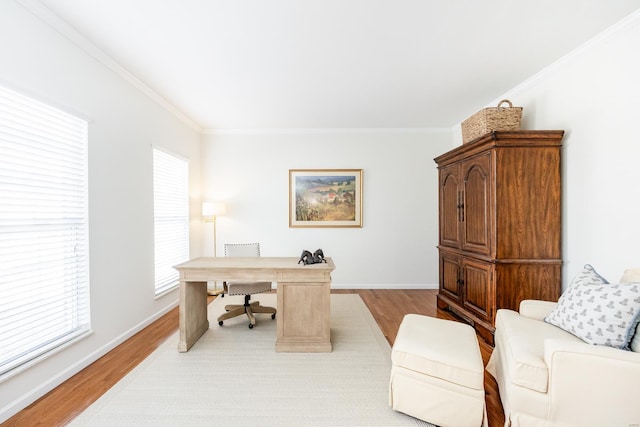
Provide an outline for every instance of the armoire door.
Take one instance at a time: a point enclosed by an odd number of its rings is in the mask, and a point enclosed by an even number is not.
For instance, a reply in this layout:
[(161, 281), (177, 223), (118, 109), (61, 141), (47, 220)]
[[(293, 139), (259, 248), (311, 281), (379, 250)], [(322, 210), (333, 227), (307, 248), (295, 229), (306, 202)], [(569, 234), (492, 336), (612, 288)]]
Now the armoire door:
[(469, 258), (462, 258), (463, 302), (465, 309), (473, 313), (476, 317), (489, 323), (492, 323), (492, 309), (495, 299), (493, 281), (494, 264)]
[(440, 251), (440, 292), (451, 300), (461, 305), (461, 287), (462, 275), (460, 260), (459, 256), (446, 252)]
[(440, 184), (439, 191), (439, 224), (440, 244), (450, 247), (457, 248), (461, 247), (460, 229), (460, 224), (462, 212), (462, 188), (460, 174), (460, 166), (458, 162), (441, 168), (439, 171)]
[(462, 249), (479, 254), (492, 255), (491, 235), (492, 225), (492, 171), (491, 162), (493, 152), (489, 151), (462, 162), (462, 173), (464, 193), (462, 215)]

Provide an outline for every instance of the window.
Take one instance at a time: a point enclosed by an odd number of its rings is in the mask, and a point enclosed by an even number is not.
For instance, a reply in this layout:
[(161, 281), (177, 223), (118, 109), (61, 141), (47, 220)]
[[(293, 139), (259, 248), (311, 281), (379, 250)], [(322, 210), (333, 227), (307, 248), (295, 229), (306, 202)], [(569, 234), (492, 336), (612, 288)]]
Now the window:
[(189, 226), (188, 203), (188, 165), (187, 161), (157, 149), (153, 149), (154, 190), (155, 282), (155, 294), (159, 295), (177, 286), (179, 277), (179, 273), (172, 267), (189, 260)]
[(90, 330), (89, 295), (87, 195), (87, 122), (39, 102), (4, 88), (0, 87), (0, 340), (0, 376), (9, 375), (55, 349)]

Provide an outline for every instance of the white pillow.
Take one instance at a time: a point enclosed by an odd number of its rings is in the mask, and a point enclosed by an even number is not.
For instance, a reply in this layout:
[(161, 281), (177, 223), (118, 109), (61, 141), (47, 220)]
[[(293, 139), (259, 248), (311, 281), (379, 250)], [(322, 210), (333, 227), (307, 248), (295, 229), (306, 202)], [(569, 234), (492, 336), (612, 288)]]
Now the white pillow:
[(627, 349), (640, 319), (640, 283), (627, 283), (611, 285), (588, 264), (584, 268), (576, 277), (559, 300), (555, 309), (545, 318), (545, 322), (555, 325), (577, 336), (588, 343)]
[(586, 342), (592, 344), (603, 345), (627, 350), (640, 320), (640, 283), (622, 283), (624, 284), (596, 285), (576, 285), (567, 290), (554, 310), (545, 318), (546, 322), (557, 326), (577, 336)]

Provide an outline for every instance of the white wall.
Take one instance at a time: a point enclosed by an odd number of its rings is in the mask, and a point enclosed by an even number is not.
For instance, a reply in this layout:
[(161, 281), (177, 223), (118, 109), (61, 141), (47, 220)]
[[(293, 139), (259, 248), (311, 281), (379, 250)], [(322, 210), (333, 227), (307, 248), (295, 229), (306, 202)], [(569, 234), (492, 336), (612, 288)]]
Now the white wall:
[[(218, 255), (223, 255), (223, 243), (260, 241), (263, 256), (299, 256), (303, 249), (313, 250), (320, 248), (335, 261), (336, 269), (332, 276), (334, 287), (437, 287), (438, 277), (437, 244), (438, 240), (437, 187), (437, 171), (433, 158), (451, 148), (451, 131), (362, 131), (347, 132), (334, 131), (227, 134), (205, 134), (203, 148), (203, 184), (205, 198), (226, 201), (228, 209), (227, 215), (218, 218), (217, 229)], [(288, 228), (288, 169), (346, 169), (363, 169), (363, 228)], [(212, 229), (208, 229), (204, 244), (205, 254), (212, 254)]]
[(202, 248), (200, 210), (200, 134), (86, 53), (14, 1), (0, 1), (0, 84), (89, 119), (89, 193), (91, 312), (93, 334), (0, 384), (0, 422), (36, 399), (156, 317), (177, 304), (176, 290), (155, 300), (153, 286), (153, 245), (152, 144), (190, 159), (190, 174), (193, 203), (192, 255), (199, 256)]
[(640, 169), (638, 161), (640, 157), (640, 62), (640, 12), (636, 12), (571, 54), (541, 72), (489, 105), (496, 105), (499, 99), (508, 98), (516, 105), (523, 107), (523, 129), (565, 129), (563, 156), (563, 287), (567, 285), (584, 264), (590, 263), (611, 282), (619, 280), (625, 268), (640, 267)]

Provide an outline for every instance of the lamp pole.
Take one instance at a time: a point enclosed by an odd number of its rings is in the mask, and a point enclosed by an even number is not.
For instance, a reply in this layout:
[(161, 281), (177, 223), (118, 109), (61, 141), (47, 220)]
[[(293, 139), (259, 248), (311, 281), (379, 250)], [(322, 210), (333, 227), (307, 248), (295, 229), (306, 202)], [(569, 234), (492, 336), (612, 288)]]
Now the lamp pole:
[(217, 243), (216, 224), (216, 216), (215, 214), (212, 218), (213, 226), (213, 256), (216, 257), (217, 257)]
[[(205, 222), (213, 222), (213, 257), (217, 257), (217, 216), (226, 214), (226, 207), (224, 203), (216, 202), (203, 202), (202, 207), (202, 215)], [(218, 295), (223, 294), (224, 290), (219, 290), (217, 287), (217, 280), (214, 284), (214, 290), (208, 290), (208, 295)]]

